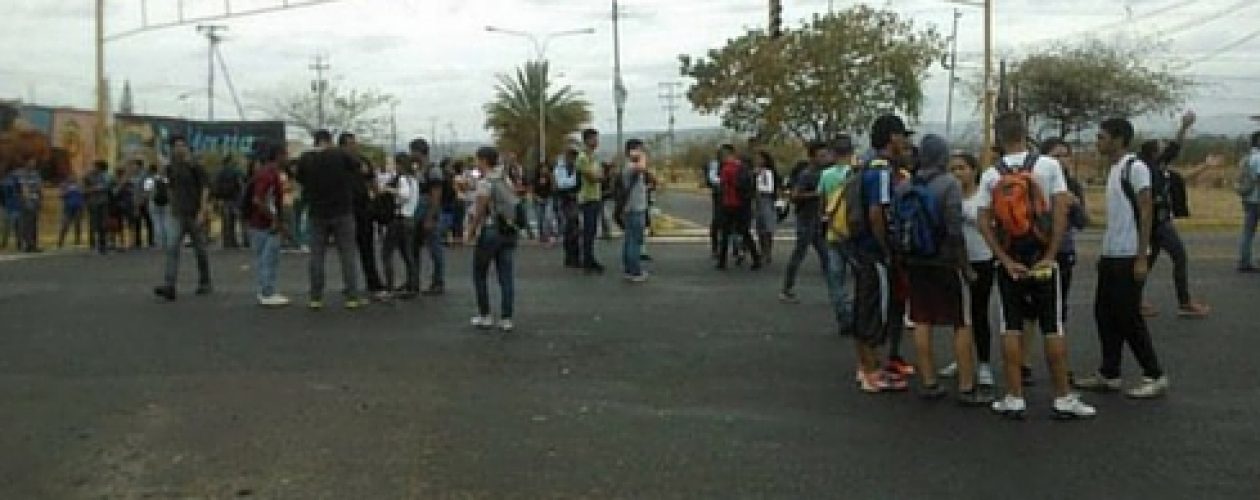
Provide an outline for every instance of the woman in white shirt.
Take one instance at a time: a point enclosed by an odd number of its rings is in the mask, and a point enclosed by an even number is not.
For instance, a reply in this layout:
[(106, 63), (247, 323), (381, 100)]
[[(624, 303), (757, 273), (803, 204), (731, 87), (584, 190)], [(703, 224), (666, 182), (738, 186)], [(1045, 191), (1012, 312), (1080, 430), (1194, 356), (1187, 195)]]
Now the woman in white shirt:
[(767, 151), (759, 151), (754, 158), (754, 176), (756, 190), (755, 211), (755, 221), (756, 229), (762, 254), (766, 256), (766, 265), (771, 262), (773, 238), (778, 218), (776, 205), (778, 189), (776, 184), (775, 163), (772, 156)]
[[(978, 226), (979, 196), (978, 183), (980, 172), (978, 158), (968, 153), (956, 153), (950, 158), (949, 169), (960, 182), (963, 193), (963, 233), (970, 266), (968, 277), (970, 284), (970, 312), (972, 321), (973, 335), (977, 353), (977, 385), (991, 387), (995, 384), (990, 362), (992, 329), (989, 319), (989, 303), (995, 275), (995, 266), (993, 253), (984, 240)], [(955, 376), (957, 369), (956, 364), (952, 364), (940, 371), (940, 376)]]
[[(416, 234), (417, 224), (415, 217), (420, 196), (420, 191), (413, 164), (409, 161), (398, 162), (397, 169), (398, 174), (383, 183), (381, 187), (382, 196), (390, 196), (394, 197), (395, 217), (386, 226), (386, 234), (382, 251), (382, 258), (387, 289), (399, 294), (400, 298), (407, 299), (414, 298), (419, 292), (419, 270), (417, 264)], [(405, 269), (405, 282), (401, 287), (395, 288), (394, 252), (400, 252)]]

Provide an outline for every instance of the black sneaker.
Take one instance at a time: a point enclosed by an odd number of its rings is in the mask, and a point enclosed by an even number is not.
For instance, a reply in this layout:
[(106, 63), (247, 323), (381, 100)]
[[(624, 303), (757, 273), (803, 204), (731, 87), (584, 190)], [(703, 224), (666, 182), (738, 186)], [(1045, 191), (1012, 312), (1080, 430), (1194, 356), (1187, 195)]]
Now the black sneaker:
[(653, 261), (653, 259), (650, 255), (646, 254), (641, 254), (640, 259), (641, 261), (645, 261), (649, 262)]
[(199, 296), (203, 296), (211, 294), (214, 290), (210, 284), (203, 284), (199, 285), (195, 292)]
[(927, 400), (938, 400), (944, 397), (948, 393), (938, 382), (929, 386), (922, 386), (919, 391), (919, 398)]
[(159, 286), (152, 289), (155, 296), (168, 302), (176, 301), (176, 292), (174, 287), (164, 286)]
[(966, 407), (982, 407), (990, 404), (994, 401), (994, 397), (986, 390), (978, 388), (974, 388), (968, 391), (959, 392), (957, 399), (958, 405)]
[(427, 296), (439, 296), (444, 294), (444, 284), (436, 283), (431, 285), (428, 289), (424, 290), (421, 294)]
[(583, 267), (587, 274), (604, 274), (604, 267), (597, 263)]
[(1021, 375), (1022, 385), (1025, 387), (1029, 387), (1035, 384), (1031, 367), (1025, 366), (1021, 366)]

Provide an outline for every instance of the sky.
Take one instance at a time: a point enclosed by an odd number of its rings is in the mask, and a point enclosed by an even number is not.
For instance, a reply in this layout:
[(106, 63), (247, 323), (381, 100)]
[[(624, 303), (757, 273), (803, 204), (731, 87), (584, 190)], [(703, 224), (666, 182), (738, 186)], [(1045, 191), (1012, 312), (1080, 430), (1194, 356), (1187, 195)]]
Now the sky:
[[(561, 81), (581, 91), (592, 104), (595, 128), (614, 130), (612, 0), (338, 0), (327, 4), (221, 22), (229, 27), (221, 50), (249, 119), (266, 119), (259, 106), (271, 96), (309, 90), (315, 54), (329, 57), (331, 77), (342, 86), (386, 91), (401, 99), (397, 114), (401, 138), (431, 134), (436, 122), (438, 141), (487, 141), (482, 105), (493, 97), (495, 76), (533, 57), (533, 48), (523, 39), (486, 32), (486, 25), (537, 33), (593, 28), (596, 33), (552, 40), (546, 53)], [(1014, 56), (1055, 40), (1161, 33), (1168, 42), (1167, 61), (1194, 62), (1185, 71), (1207, 83), (1189, 103), (1202, 115), (1260, 112), (1260, 15), (1260, 1), (1243, 0), (995, 0), (995, 45), (999, 54)], [(661, 82), (687, 82), (679, 76), (679, 54), (701, 55), (748, 29), (765, 28), (768, 0), (622, 0), (621, 46), (624, 80), (629, 91), (625, 130), (662, 130), (667, 124)], [(0, 8), (0, 98), (17, 98), (43, 105), (93, 107), (93, 2), (89, 0), (2, 0)], [(207, 43), (191, 25), (141, 33), (106, 44), (106, 69), (117, 94), (125, 80), (132, 84), (137, 112), (203, 118), (206, 114)], [(955, 6), (943, 0), (784, 0), (784, 21), (791, 24), (831, 8), (842, 9), (857, 3), (892, 9), (948, 35)], [(177, 0), (130, 0), (106, 0), (106, 34), (140, 27), (145, 13), (152, 24), (175, 19)], [(984, 28), (980, 9), (960, 5), (959, 37), (960, 69), (965, 75), (980, 70)], [(920, 121), (944, 122), (948, 79), (938, 67), (926, 83), (927, 102)], [(683, 98), (677, 117), (678, 128), (718, 127), (719, 117), (694, 113)], [(183, 0), (188, 17), (223, 12), (225, 0)], [(215, 112), (221, 118), (237, 117), (220, 73)], [(974, 103), (963, 91), (955, 99), (956, 121), (971, 122)], [(234, 10), (279, 5), (283, 0), (226, 0)]]

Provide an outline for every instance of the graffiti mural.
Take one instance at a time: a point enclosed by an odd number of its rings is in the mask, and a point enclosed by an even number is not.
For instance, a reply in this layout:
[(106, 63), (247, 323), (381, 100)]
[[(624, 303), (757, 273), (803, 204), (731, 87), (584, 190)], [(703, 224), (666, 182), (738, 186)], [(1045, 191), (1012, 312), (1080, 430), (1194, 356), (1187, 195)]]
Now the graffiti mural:
[(70, 171), (76, 175), (82, 175), (88, 172), (91, 164), (95, 159), (96, 145), (94, 135), (94, 128), (96, 123), (95, 114), (90, 112), (74, 110), (63, 110), (57, 109), (52, 114), (52, 147), (64, 150)]

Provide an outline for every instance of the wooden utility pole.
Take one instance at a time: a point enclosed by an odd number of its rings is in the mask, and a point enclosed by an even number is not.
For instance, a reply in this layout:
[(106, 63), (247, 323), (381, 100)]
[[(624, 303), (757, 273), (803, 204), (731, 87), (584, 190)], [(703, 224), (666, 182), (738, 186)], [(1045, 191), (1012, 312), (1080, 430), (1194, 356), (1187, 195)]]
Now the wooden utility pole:
[(983, 149), (981, 153), (982, 165), (991, 165), (994, 159), (993, 144), (993, 134), (994, 104), (995, 94), (992, 83), (993, 66), (992, 61), (992, 26), (992, 0), (984, 0), (985, 46), (984, 91), (984, 121), (981, 128), (983, 136)]

